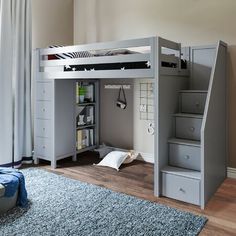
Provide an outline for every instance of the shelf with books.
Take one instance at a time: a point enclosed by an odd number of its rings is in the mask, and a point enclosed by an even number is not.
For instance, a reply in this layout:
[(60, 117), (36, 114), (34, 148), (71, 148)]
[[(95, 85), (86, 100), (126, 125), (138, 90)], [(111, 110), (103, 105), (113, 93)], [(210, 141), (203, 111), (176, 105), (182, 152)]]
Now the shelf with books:
[(86, 123), (85, 125), (81, 125), (77, 126), (76, 130), (77, 128), (77, 130), (89, 128), (95, 127), (95, 124), (89, 124), (87, 125)]
[(76, 141), (76, 154), (84, 152), (90, 150), (95, 149), (99, 144), (99, 81), (92, 80), (87, 82), (81, 81), (76, 82), (76, 92), (75, 111), (76, 125), (75, 123)]

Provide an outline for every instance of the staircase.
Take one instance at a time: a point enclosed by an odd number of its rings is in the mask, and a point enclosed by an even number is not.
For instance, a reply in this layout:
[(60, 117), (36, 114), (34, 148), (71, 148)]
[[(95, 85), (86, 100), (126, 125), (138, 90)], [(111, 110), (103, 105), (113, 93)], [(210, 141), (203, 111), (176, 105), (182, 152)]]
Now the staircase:
[(173, 124), (174, 132), (174, 136), (168, 140), (168, 163), (169, 165), (162, 169), (162, 194), (168, 197), (198, 205), (200, 204), (200, 192), (201, 170), (201, 128), (207, 93), (205, 90), (181, 90), (179, 93), (179, 113), (173, 114), (174, 126)]

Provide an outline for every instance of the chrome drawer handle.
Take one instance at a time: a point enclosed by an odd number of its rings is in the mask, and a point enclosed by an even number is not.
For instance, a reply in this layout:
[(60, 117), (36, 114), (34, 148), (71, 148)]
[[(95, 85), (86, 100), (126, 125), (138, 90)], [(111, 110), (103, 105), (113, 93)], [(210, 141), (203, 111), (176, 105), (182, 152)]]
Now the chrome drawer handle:
[(190, 131), (193, 132), (195, 131), (195, 128), (194, 127), (190, 127)]
[(185, 190), (183, 188), (179, 188), (179, 191), (183, 193), (185, 193)]

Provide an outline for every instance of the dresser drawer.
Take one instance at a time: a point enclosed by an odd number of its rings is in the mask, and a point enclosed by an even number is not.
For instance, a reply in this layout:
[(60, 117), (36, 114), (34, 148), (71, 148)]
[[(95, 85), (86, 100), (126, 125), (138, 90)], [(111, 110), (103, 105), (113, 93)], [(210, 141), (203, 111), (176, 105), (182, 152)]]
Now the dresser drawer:
[(34, 123), (35, 130), (34, 130), (36, 138), (37, 137), (44, 137), (48, 138), (52, 137), (52, 124), (51, 120), (39, 119), (35, 119), (35, 125)]
[(200, 140), (200, 137), (202, 120), (201, 118), (185, 117), (176, 117), (176, 137), (178, 138), (196, 140)]
[(53, 84), (50, 82), (37, 82), (36, 85), (35, 94), (36, 92), (36, 100), (50, 100), (48, 101), (52, 100), (53, 92)]
[(47, 159), (47, 160), (51, 160), (52, 154), (52, 144), (51, 139), (45, 138), (37, 137), (35, 138), (34, 151), (34, 155), (37, 157), (43, 157)]
[(201, 155), (200, 151), (200, 147), (194, 146), (185, 145), (179, 144), (171, 144), (170, 142), (169, 147), (169, 163), (170, 165), (184, 168), (200, 171), (200, 155)]
[(181, 111), (184, 113), (190, 113), (203, 114), (205, 106), (206, 98), (207, 93), (182, 93), (181, 96)]
[(198, 205), (200, 205), (200, 180), (188, 178), (180, 176), (167, 173), (162, 173), (162, 194), (167, 197), (186, 202)]
[(35, 114), (35, 118), (38, 119), (51, 119), (52, 117), (52, 103), (48, 101), (36, 101)]

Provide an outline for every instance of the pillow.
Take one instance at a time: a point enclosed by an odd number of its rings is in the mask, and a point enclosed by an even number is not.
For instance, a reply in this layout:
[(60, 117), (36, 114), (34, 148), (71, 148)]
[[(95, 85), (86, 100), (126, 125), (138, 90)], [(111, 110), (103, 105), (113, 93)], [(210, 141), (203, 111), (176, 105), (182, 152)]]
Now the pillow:
[(113, 151), (113, 148), (111, 147), (105, 146), (107, 145), (104, 145), (99, 148), (93, 150), (99, 153), (99, 157), (102, 158), (103, 158), (109, 153)]
[(99, 163), (96, 165), (101, 166), (105, 166), (113, 168), (117, 170), (118, 172), (120, 166), (124, 161), (127, 157), (129, 153), (128, 152), (118, 151), (113, 151), (111, 152), (105, 156), (103, 160)]

